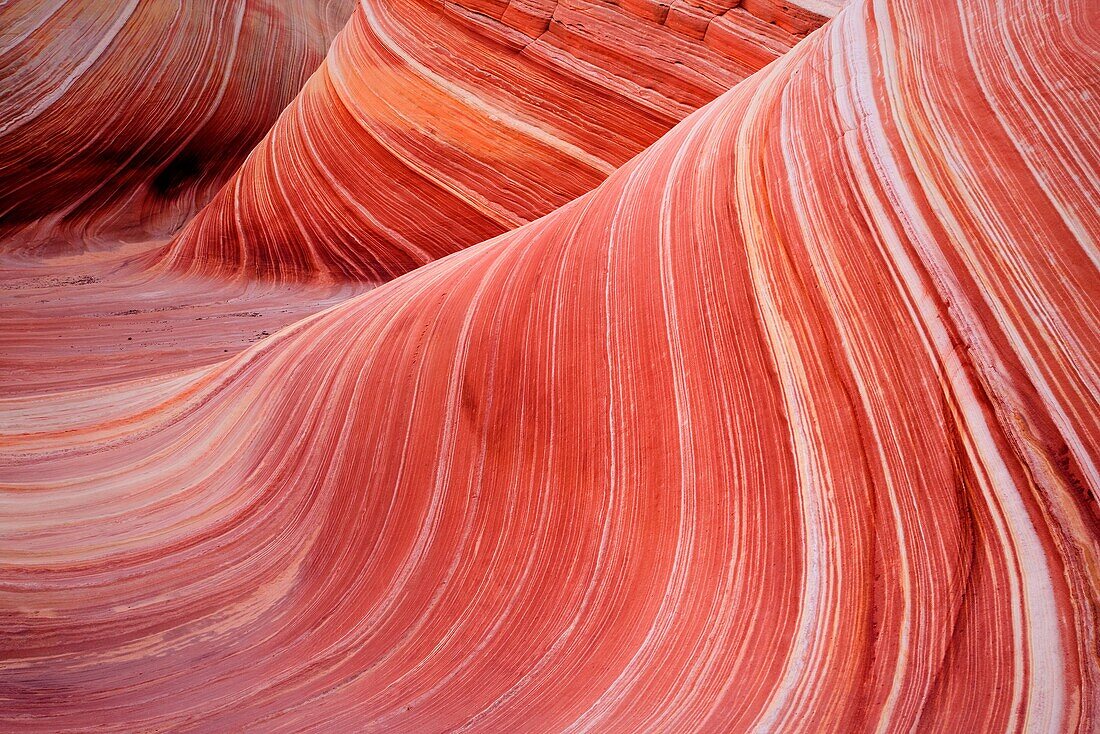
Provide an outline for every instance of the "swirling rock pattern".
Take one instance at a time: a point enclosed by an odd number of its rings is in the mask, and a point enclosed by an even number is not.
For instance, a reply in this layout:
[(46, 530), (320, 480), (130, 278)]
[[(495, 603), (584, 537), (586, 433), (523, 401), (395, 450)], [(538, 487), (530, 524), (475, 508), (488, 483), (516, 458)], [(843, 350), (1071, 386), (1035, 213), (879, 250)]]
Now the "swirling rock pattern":
[(354, 0), (213, 0), (177, 2), (170, 0), (11, 0), (0, 4), (0, 236), (4, 248), (56, 252), (113, 244), (119, 237), (143, 239), (175, 233), (210, 198), (240, 164), (324, 57), (329, 42), (349, 17)]
[(591, 193), (526, 226), (428, 265), (310, 318), (219, 365), (103, 389), (3, 401), (0, 720), (16, 730), (513, 731), (1095, 731), (1100, 722), (1097, 646), (1100, 413), (1096, 235), (1098, 231), (1097, 4), (1036, 0), (971, 0), (934, 8), (903, 0), (861, 0), (765, 70), (692, 115)]
[[(253, 277), (269, 269), (255, 270), (229, 256), (152, 282), (141, 244), (118, 248), (119, 224), (132, 236), (162, 232), (206, 198), (206, 183), (191, 187), (198, 194), (175, 197), (170, 218), (166, 200), (126, 194), (113, 209), (85, 195), (90, 189), (122, 195), (128, 188), (113, 180), (74, 180), (72, 190), (89, 201), (82, 214), (46, 217), (5, 239), (0, 226), (0, 249), (30, 249), (32, 254), (97, 243), (105, 249), (93, 258), (24, 257), (0, 264), (0, 288), (10, 295), (0, 300), (0, 369), (11, 377), (0, 382), (0, 396), (69, 389), (167, 374), (229, 357), (296, 319), (409, 267), (501, 230), (498, 225), (463, 230), (452, 216), (462, 206), (425, 179), (381, 169), (395, 161), (364, 133), (361, 140), (347, 135), (357, 127), (338, 98), (321, 97), (309, 104), (309, 92), (287, 114), (310, 109), (309, 122), (326, 132), (324, 154), (341, 178), (310, 179), (320, 169), (308, 159), (299, 160), (301, 147), (277, 142), (275, 135), (252, 156), (279, 165), (248, 164), (243, 174), (262, 169), (248, 208), (225, 212), (228, 191), (191, 232), (204, 232), (214, 244), (234, 241), (261, 254), (275, 247), (291, 275), (303, 268), (316, 280), (339, 280), (332, 288), (282, 288)], [(520, 208), (542, 211), (591, 189), (604, 175), (562, 179), (560, 145), (524, 144), (513, 126), (496, 127), (512, 137), (508, 143), (486, 135), (486, 105), (522, 99), (528, 120), (565, 127), (587, 146), (601, 146), (612, 129), (619, 163), (642, 148), (674, 122), (789, 46), (833, 10), (828, 3), (814, 5), (818, 12), (751, 2), (738, 8), (710, 8), (703, 16), (742, 18), (742, 54), (755, 54), (752, 65), (718, 53), (674, 23), (662, 25), (635, 6), (585, 5), (500, 9), (492, 12), (504, 20), (485, 26), (477, 8), (383, 4), (377, 10), (402, 16), (416, 32), (434, 34), (436, 46), (420, 50), (423, 61), (444, 76), (444, 89), (406, 72), (379, 85), (363, 52), (343, 53), (340, 46), (329, 60), (339, 79), (346, 76), (363, 82), (355, 88), (357, 110), (385, 110), (406, 103), (403, 115), (418, 115), (428, 124), (448, 123), (451, 134), (485, 160), (497, 160), (487, 146), (503, 152), (520, 148), (523, 166), (502, 166), (498, 172), (458, 155), (451, 170), (483, 193), (528, 188)], [(343, 268), (339, 278), (311, 252), (339, 253), (341, 247), (369, 259), (378, 249), (368, 222), (347, 222), (348, 212), (378, 222), (368, 205), (384, 219), (398, 217), (412, 240), (438, 243), (388, 271)], [(235, 129), (223, 114), (197, 129), (194, 121), (162, 101), (164, 85), (142, 89), (130, 120), (164, 132), (173, 125), (214, 151), (202, 154), (204, 160), (232, 160), (243, 155), (226, 136)], [(198, 32), (224, 41), (226, 17), (198, 13), (202, 6), (150, 16), (150, 5), (139, 5), (126, 24), (153, 35), (170, 33), (179, 49), (205, 48), (200, 41), (186, 42)], [(245, 25), (239, 35), (240, 54), (256, 52), (256, 43), (246, 31), (266, 12), (273, 34), (317, 24), (314, 16), (325, 8), (351, 13), (345, 4), (286, 6), (281, 11), (254, 3), (232, 7)], [(6, 20), (24, 11), (23, 36), (65, 39), (70, 17), (106, 21), (97, 5), (8, 6)], [(256, 111), (241, 100), (256, 87), (272, 91), (271, 72), (287, 74), (287, 64), (276, 56), (276, 63), (262, 74), (240, 64), (226, 66), (223, 81), (234, 108), (243, 114)], [(12, 43), (12, 65), (32, 80), (57, 78), (84, 58), (58, 42), (36, 63), (60, 68), (49, 75), (21, 56), (28, 43)], [(48, 208), (68, 189), (57, 185), (60, 168), (38, 165), (42, 180), (31, 177), (13, 182), (8, 199), (16, 200), (30, 186)], [(446, 80), (468, 78), (475, 62), (497, 75), (478, 79), (478, 99), (467, 96), (449, 105), (426, 110), (422, 99), (410, 108), (409, 98), (425, 98), (436, 103), (457, 88)], [(144, 192), (164, 177), (159, 173), (151, 182), (141, 155), (119, 156), (118, 173)], [(133, 78), (118, 75), (130, 37), (109, 38), (116, 63), (103, 63), (118, 94), (132, 92)], [(35, 121), (34, 155), (57, 155), (68, 150), (47, 134), (58, 126)], [(102, 122), (99, 117), (67, 125), (60, 139), (96, 150), (85, 131)], [(194, 112), (210, 99), (204, 86), (192, 84), (182, 103)], [(614, 99), (608, 123), (607, 110), (574, 109), (578, 100)], [(371, 35), (353, 18), (346, 33), (353, 48)], [(106, 98), (77, 85), (61, 102)], [(500, 34), (533, 33), (521, 54)], [(290, 198), (269, 195), (268, 188), (290, 179), (295, 187)], [(20, 154), (19, 140), (0, 137), (0, 149)], [(50, 85), (28, 86), (28, 100), (48, 95)], [(289, 121), (278, 140), (297, 140), (298, 132)], [(181, 60), (161, 55), (146, 59), (148, 67)], [(401, 42), (412, 49), (423, 42), (406, 30)], [(224, 214), (231, 231), (209, 231)], [(43, 119), (67, 120), (65, 106)], [(433, 61), (444, 43), (452, 58)], [(425, 159), (418, 165), (442, 170), (443, 164)], [(124, 139), (125, 146), (144, 139), (132, 132)], [(545, 141), (547, 130), (524, 129)], [(51, 186), (49, 197), (33, 187)], [(542, 18), (539, 32), (530, 17)]]
[(818, 0), (800, 2), (680, 0), (672, 4), (654, 0), (469, 0), (459, 3), (430, 0), (362, 0), (321, 68), (234, 179), (173, 243), (165, 262), (172, 269), (218, 276), (235, 272), (276, 279), (347, 279), (378, 283), (545, 214), (588, 191), (693, 110), (774, 59), (836, 12), (836, 5)]

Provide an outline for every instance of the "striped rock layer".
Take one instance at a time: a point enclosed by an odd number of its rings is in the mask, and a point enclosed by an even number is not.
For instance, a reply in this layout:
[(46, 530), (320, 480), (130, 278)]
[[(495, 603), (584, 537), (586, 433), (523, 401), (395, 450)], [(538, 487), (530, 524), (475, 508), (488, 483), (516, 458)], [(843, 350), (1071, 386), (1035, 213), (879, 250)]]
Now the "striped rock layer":
[(310, 318), (219, 365), (119, 386), (3, 401), (0, 579), (0, 722), (17, 731), (113, 730), (479, 732), (552, 731), (1095, 731), (1100, 724), (1100, 672), (1097, 664), (1100, 413), (1097, 275), (1098, 189), (1096, 35), (1100, 5), (1049, 0), (974, 0), (935, 7), (902, 0), (860, 0), (780, 60), (688, 118), (588, 195), (529, 225), (426, 266)]
[(588, 191), (689, 113), (773, 60), (836, 12), (836, 5), (827, 1), (721, 0), (506, 0), (362, 0), (323, 64), (240, 171), (174, 242), (164, 259), (171, 269), (223, 276), (236, 273), (274, 279), (330, 279), (381, 282), (541, 216)]
[(233, 173), (322, 60), (329, 42), (350, 15), (353, 0), (116, 0), (14, 0), (0, 4), (0, 236), (5, 250), (34, 249), (52, 252), (115, 242), (120, 237), (139, 239), (172, 234), (200, 208)]
[[(206, 200), (209, 186), (196, 184), (191, 203), (177, 196), (171, 210), (179, 215), (153, 215), (163, 206), (162, 197), (135, 196), (120, 202), (109, 218), (93, 199), (63, 226), (55, 226), (57, 216), (16, 227), (20, 236), (6, 235), (0, 224), (0, 251), (34, 248), (54, 255), (46, 259), (25, 251), (0, 260), (0, 397), (110, 384), (140, 377), (147, 378), (222, 361), (294, 321), (376, 284), (359, 276), (313, 287), (289, 280), (260, 283), (244, 268), (208, 261), (208, 267), (166, 276), (149, 270), (148, 261), (163, 241), (119, 246), (116, 225), (128, 221), (129, 235), (138, 238), (171, 230), (190, 214), (192, 205)], [(628, 124), (632, 116), (651, 120), (638, 139), (620, 145), (622, 161), (678, 119), (725, 89), (717, 80), (732, 69), (730, 84), (784, 49), (833, 11), (827, 6), (772, 7), (752, 0), (736, 8), (672, 6), (664, 15), (642, 18), (640, 6), (583, 5), (536, 8), (500, 8), (490, 13), (503, 18), (505, 23), (470, 25), (476, 17), (487, 22), (486, 7), (420, 9), (412, 20), (432, 30), (458, 58), (479, 59), (470, 50), (495, 51), (497, 75), (481, 86), (486, 100), (505, 99), (513, 87), (529, 95), (546, 95), (559, 117), (569, 114), (569, 128), (575, 136), (588, 129), (594, 91), (606, 96), (615, 88), (618, 138), (639, 134)], [(369, 197), (404, 197), (407, 193), (384, 175), (362, 176), (357, 156), (379, 148), (354, 142), (341, 133), (328, 143), (328, 156), (340, 162), (335, 204), (323, 183), (308, 182), (297, 214), (282, 206), (252, 218), (249, 227), (267, 233), (278, 227), (292, 239), (279, 245), (306, 252), (312, 247), (297, 229), (294, 218), (305, 218), (307, 226), (329, 227), (338, 220), (328, 214), (342, 207), (357, 207)], [(67, 19), (94, 19), (105, 10), (97, 4), (34, 6), (9, 4), (0, 13), (0, 27), (21, 7), (25, 17), (21, 28), (37, 28), (36, 37), (45, 36), (49, 13), (62, 12), (53, 22), (55, 38)], [(166, 130), (187, 122), (178, 116), (179, 99), (166, 107), (157, 95), (167, 88), (137, 89), (148, 100), (141, 105), (139, 118)], [(272, 73), (287, 73), (288, 65), (281, 61), (262, 73), (234, 66), (226, 80), (226, 96), (271, 86)], [(223, 114), (211, 120), (189, 146), (207, 145), (202, 161), (222, 160), (230, 149), (222, 132), (232, 129)], [(484, 115), (453, 115), (454, 104), (437, 109), (456, 134), (476, 142), (485, 124)], [(187, 34), (204, 28), (197, 23), (214, 23), (214, 31), (238, 17), (215, 13), (206, 19), (193, 7), (194, 25), (155, 26), (156, 32), (181, 31), (172, 40), (183, 49)], [(76, 139), (84, 145), (84, 131), (103, 120), (80, 118), (79, 123), (65, 127), (68, 136), (38, 140), (32, 148), (40, 153), (61, 150), (56, 141)], [(140, 157), (117, 155), (120, 170), (142, 191), (150, 185)], [(301, 28), (310, 15), (281, 3), (274, 30)], [(263, 7), (254, 2), (234, 9), (245, 12), (237, 56), (254, 45), (245, 31)], [(720, 42), (722, 25), (738, 17), (743, 36), (740, 50)], [(412, 228), (417, 237), (438, 238), (451, 224), (435, 231), (419, 230), (428, 224), (422, 213), (439, 214), (415, 201), (418, 211)], [(557, 150), (544, 145), (527, 151), (527, 161), (546, 177), (561, 181), (539, 158)], [(529, 50), (521, 54), (500, 46), (503, 36), (527, 28)], [(367, 99), (375, 109), (388, 109), (376, 99), (406, 101), (392, 80)], [(290, 169), (280, 165), (278, 180), (306, 181), (301, 176), (318, 170), (311, 162), (299, 167), (292, 160)], [(39, 64), (73, 67), (83, 58), (76, 47), (77, 60), (68, 60), (57, 43)], [(100, 252), (57, 257), (54, 250), (75, 249), (72, 239), (103, 248)], [(370, 230), (360, 223), (355, 233), (343, 233), (344, 245), (358, 251)], [(29, 44), (13, 45), (8, 59), (29, 69)], [(112, 60), (133, 39), (122, 31), (103, 54)], [(530, 175), (514, 167), (502, 178), (498, 176), (492, 184), (498, 188)], [(149, 31), (149, 3), (138, 4), (132, 21)], [(589, 144), (598, 145), (608, 125), (605, 115), (587, 134)], [(676, 17), (687, 13), (708, 20), (691, 32)], [(579, 193), (593, 187), (602, 175), (564, 184)], [(516, 79), (539, 67), (541, 85), (519, 84)], [(127, 187), (99, 180), (92, 183), (126, 198)], [(38, 202), (47, 209), (57, 204), (53, 192), (42, 190)], [(88, 96), (79, 84), (57, 104)], [(588, 90), (587, 108), (576, 109), (576, 89)], [(424, 62), (443, 73), (452, 73), (434, 63), (435, 52), (424, 51)], [(539, 14), (545, 34), (521, 18)], [(529, 97), (526, 109), (546, 110), (539, 97)], [(364, 76), (357, 68), (362, 53), (349, 59), (349, 72)], [(25, 180), (9, 181), (12, 200)], [(162, 43), (145, 44), (128, 55), (159, 48)], [(68, 196), (90, 191), (78, 180)], [(67, 108), (42, 119), (62, 119), (73, 111)], [(318, 108), (315, 115), (328, 130), (327, 112)], [(529, 199), (526, 205), (547, 209), (553, 204)], [(511, 73), (500, 72), (518, 59), (527, 59)], [(179, 83), (182, 78), (167, 70), (163, 78)], [(311, 33), (308, 38), (329, 38), (330, 23), (323, 34)], [(0, 151), (14, 139), (0, 136)], [(55, 177), (60, 169), (38, 168)], [(559, 202), (563, 201), (560, 182), (555, 184)], [(437, 90), (428, 102), (446, 96)], [(183, 102), (202, 102), (201, 94)], [(334, 118), (337, 122), (350, 120), (346, 114)], [(666, 110), (653, 121), (654, 109)], [(213, 185), (225, 176), (208, 177)], [(37, 8), (39, 14), (26, 16), (27, 10)], [(180, 171), (173, 163), (164, 172)], [(339, 5), (349, 15), (351, 4)], [(306, 206), (314, 199), (324, 206)], [(41, 246), (53, 238), (54, 247)], [(164, 182), (159, 173), (152, 183)], [(435, 252), (450, 251), (447, 244)]]

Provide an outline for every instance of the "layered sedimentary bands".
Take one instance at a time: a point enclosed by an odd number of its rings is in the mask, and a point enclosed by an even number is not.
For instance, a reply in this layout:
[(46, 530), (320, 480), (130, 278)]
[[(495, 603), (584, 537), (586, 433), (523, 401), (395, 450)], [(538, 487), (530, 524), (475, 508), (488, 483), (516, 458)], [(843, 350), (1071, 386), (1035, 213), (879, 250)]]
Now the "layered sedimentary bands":
[(173, 270), (221, 274), (236, 269), (249, 276), (282, 279), (348, 279), (379, 283), (541, 216), (588, 191), (692, 111), (781, 55), (835, 13), (840, 3), (829, 0), (674, 0), (470, 0), (460, 3), (431, 0), (363, 0), (321, 68), (235, 178), (174, 243), (164, 259)]
[[(103, 58), (78, 77), (107, 80), (97, 88), (77, 83), (42, 115), (26, 124), (33, 136), (0, 138), (0, 161), (29, 156), (40, 164), (1, 165), (0, 201), (10, 201), (5, 219), (18, 233), (0, 237), (0, 250), (40, 254), (92, 245), (104, 250), (102, 257), (45, 261), (24, 258), (0, 265), (6, 296), (0, 302), (0, 365), (13, 378), (0, 383), (0, 396), (102, 384), (211, 364), (325, 305), (549, 210), (586, 191), (688, 113), (775, 57), (836, 11), (830, 4), (805, 0), (796, 5), (751, 1), (738, 6), (563, 4), (532, 7), (377, 2), (360, 7), (327, 62), (236, 179), (166, 256), (110, 246), (120, 235), (135, 240), (170, 233), (223, 176), (224, 165), (244, 155), (233, 136), (238, 119), (261, 108), (268, 124), (274, 114), (260, 102), (278, 91), (279, 74), (299, 73), (307, 57), (256, 59), (258, 41), (244, 32), (262, 16), (273, 39), (297, 38), (324, 11), (328, 19), (352, 13), (347, 4), (232, 5), (232, 20), (244, 24), (233, 56), (248, 62), (218, 63), (220, 93), (236, 113), (208, 118), (209, 86), (185, 83), (208, 59), (164, 55), (163, 41), (194, 54), (231, 35), (222, 14), (141, 3), (120, 28), (144, 33), (102, 36)], [(23, 39), (6, 57), (24, 85), (0, 83), (22, 101), (9, 115), (48, 95), (53, 80), (85, 58), (58, 41), (44, 58), (28, 53), (29, 39), (63, 39), (106, 23), (102, 6), (70, 3), (50, 6), (10, 4), (0, 15)], [(90, 157), (105, 144), (128, 146), (114, 173), (40, 163)], [(469, 201), (502, 202), (515, 214), (493, 220), (469, 205)], [(187, 138), (189, 153), (162, 154), (169, 133)], [(280, 287), (307, 279), (333, 283), (325, 288)], [(571, 156), (608, 158), (592, 169)], [(169, 177), (175, 182), (168, 198), (154, 193)], [(159, 261), (155, 283), (146, 267), (150, 256)], [(329, 38), (329, 24), (308, 38)], [(126, 135), (119, 135), (118, 116), (126, 117)]]
[[(399, 182), (392, 173), (321, 167), (323, 141), (351, 127), (349, 107), (320, 104), (356, 78), (330, 59), (233, 183), (170, 251), (167, 275), (164, 256), (111, 260), (159, 309), (191, 282), (266, 294), (309, 292), (316, 312), (226, 360), (143, 371), (106, 389), (51, 390), (0, 401), (0, 727), (20, 731), (807, 731), (1095, 731), (1100, 725), (1100, 471), (1100, 307), (1098, 269), (1100, 4), (1051, 0), (973, 0), (930, 7), (912, 0), (859, 0), (772, 64), (689, 116), (589, 193), (524, 226), (421, 267), (358, 296), (269, 282), (304, 273), (385, 279), (418, 261), (335, 262), (317, 244), (349, 241), (308, 227), (329, 217), (378, 252), (395, 250), (372, 208), (346, 212)], [(392, 80), (371, 104), (372, 116), (398, 115), (409, 60), (383, 60), (368, 31), (401, 27), (374, 4), (361, 5), (333, 55), (373, 52), (353, 65)], [(472, 200), (469, 218), (448, 210), (471, 189), (454, 186), (443, 201), (421, 197), (421, 224), (476, 236), (481, 215), (501, 229), (534, 213)], [(263, 188), (292, 175), (328, 183), (294, 197)], [(554, 156), (533, 180), (577, 177), (578, 163)], [(630, 155), (629, 147), (599, 149), (570, 143), (613, 168)], [(440, 140), (464, 109), (438, 97)], [(420, 41), (457, 65), (431, 23)], [(469, 135), (513, 150), (479, 123)], [(259, 217), (273, 229), (218, 230)], [(501, 89), (523, 89), (534, 66)], [(504, 73), (480, 55), (473, 67)], [(263, 190), (269, 209), (248, 209)]]
[(233, 173), (324, 57), (328, 44), (349, 17), (355, 0), (125, 0), (14, 0), (0, 4), (0, 234), (3, 249), (68, 251), (128, 237), (134, 239), (171, 234), (196, 212)]

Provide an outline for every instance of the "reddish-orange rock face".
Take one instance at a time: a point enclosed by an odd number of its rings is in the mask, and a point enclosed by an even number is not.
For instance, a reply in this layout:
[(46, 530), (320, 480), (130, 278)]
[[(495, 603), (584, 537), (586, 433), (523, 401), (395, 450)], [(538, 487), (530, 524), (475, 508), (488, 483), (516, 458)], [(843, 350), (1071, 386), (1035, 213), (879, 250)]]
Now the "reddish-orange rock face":
[[(1098, 4), (1041, 0), (972, 0), (933, 7), (911, 0), (858, 0), (773, 63), (684, 119), (645, 151), (619, 166), (595, 189), (536, 220), (356, 294), (351, 285), (287, 284), (292, 274), (332, 272), (309, 232), (326, 214), (371, 243), (366, 214), (328, 208), (338, 184), (352, 203), (404, 197), (391, 175), (357, 178), (368, 156), (347, 154), (347, 169), (302, 169), (355, 117), (328, 102), (338, 83), (371, 88), (373, 122), (423, 93), (394, 61), (390, 86), (364, 84), (370, 65), (329, 63), (362, 47), (370, 4), (357, 12), (331, 56), (228, 189), (177, 242), (205, 246), (188, 268), (167, 274), (158, 249), (4, 270), (0, 303), (21, 319), (0, 336), (22, 349), (47, 335), (129, 355), (101, 362), (126, 375), (111, 382), (75, 361), (0, 400), (0, 728), (16, 731), (623, 732), (1094, 732), (1100, 725), (1100, 282)], [(116, 323), (97, 330), (94, 315), (135, 294), (150, 315), (179, 306), (203, 321), (170, 324), (157, 351), (124, 351)], [(208, 354), (251, 317), (227, 313), (255, 303), (260, 320), (284, 296), (300, 319), (222, 361)], [(705, 40), (730, 10), (630, 3), (633, 17), (672, 19)], [(300, 227), (299, 249), (202, 239), (201, 229), (255, 217), (269, 228), (239, 229), (243, 242)], [(534, 3), (462, 9), (535, 35), (547, 9)], [(492, 127), (441, 115), (439, 139), (508, 141)], [(739, 9), (796, 31), (803, 16), (760, 2)], [(101, 281), (72, 286), (25, 275), (85, 268)], [(330, 186), (259, 196), (263, 186), (315, 175)], [(455, 142), (435, 166), (468, 174), (475, 166)], [(409, 203), (432, 237), (445, 202)], [(417, 31), (446, 63), (460, 63), (429, 24)], [(482, 217), (503, 216), (483, 201), (469, 203)], [(474, 214), (451, 225), (477, 229)], [(263, 267), (244, 256), (271, 252)]]
[(545, 214), (588, 191), (686, 115), (785, 52), (837, 10), (828, 2), (678, 5), (657, 2), (580, 0), (553, 2), (367, 0), (361, 3), (324, 63), (236, 177), (174, 242), (165, 259), (173, 269), (214, 275), (239, 270), (253, 277), (381, 282)]
[(0, 216), (0, 243), (5, 249), (72, 250), (87, 246), (105, 246), (121, 237), (135, 240), (173, 233), (205, 203), (248, 154), (323, 57), (330, 40), (350, 15), (355, 0), (123, 0), (11, 0), (0, 5)]

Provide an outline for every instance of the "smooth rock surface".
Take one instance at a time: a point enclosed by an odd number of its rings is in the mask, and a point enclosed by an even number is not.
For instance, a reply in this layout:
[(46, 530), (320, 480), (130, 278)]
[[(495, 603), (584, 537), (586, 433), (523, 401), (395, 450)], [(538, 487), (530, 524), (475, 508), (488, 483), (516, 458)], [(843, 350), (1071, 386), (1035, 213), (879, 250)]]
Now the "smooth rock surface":
[(975, 0), (934, 7), (908, 0), (860, 0), (775, 63), (695, 113), (590, 193), (535, 222), (435, 262), (299, 322), (220, 364), (110, 386), (0, 401), (0, 683), (2, 727), (22, 731), (777, 731), (1095, 731), (1100, 722), (1098, 643), (1100, 411), (1097, 252), (1100, 192), (1096, 62), (1100, 5), (1049, 0)]
[(0, 4), (0, 250), (53, 254), (112, 247), (119, 239), (138, 241), (174, 234), (234, 172), (323, 59), (329, 43), (351, 14), (355, 0), (11, 0)]
[(588, 191), (692, 111), (784, 53), (838, 10), (828, 2), (713, 4), (690, 6), (697, 25), (669, 22), (669, 4), (636, 0), (465, 0), (459, 3), (428, 0), (362, 0), (323, 64), (233, 180), (173, 243), (163, 263), (172, 270), (218, 276), (233, 274), (281, 280), (350, 280), (378, 283), (541, 216)]

